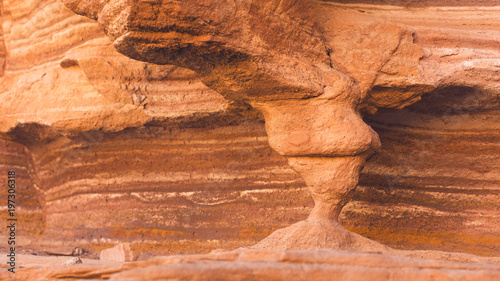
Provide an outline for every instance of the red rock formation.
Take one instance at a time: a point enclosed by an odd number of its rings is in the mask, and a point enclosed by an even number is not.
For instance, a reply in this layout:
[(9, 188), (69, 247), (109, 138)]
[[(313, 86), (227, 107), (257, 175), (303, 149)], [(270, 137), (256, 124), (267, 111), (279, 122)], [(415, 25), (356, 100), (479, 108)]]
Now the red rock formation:
[[(366, 280), (367, 276), (372, 280), (479, 280), (492, 281), (497, 280), (500, 269), (498, 265), (483, 263), (460, 263), (389, 256), (373, 253), (336, 252), (323, 250), (317, 251), (278, 251), (249, 250), (241, 252), (228, 252), (205, 255), (163, 257), (152, 260), (117, 264), (90, 264), (90, 260), (84, 260), (84, 264), (67, 266), (62, 266), (57, 264), (60, 260), (38, 258), (45, 266), (27, 266), (15, 274), (16, 280), (66, 280), (70, 279), (87, 280), (242, 280), (319, 280)], [(11, 277), (7, 272), (1, 270), (0, 277), (7, 279)]]
[[(56, 1), (35, 2), (29, 10), (25, 1), (4, 1), (3, 36), (8, 55), (0, 89), (2, 114), (0, 121), (2, 138), (25, 145), (32, 155), (44, 198), (35, 202), (39, 218), (43, 207), (46, 218), (43, 243), (75, 243), (96, 248), (119, 241), (143, 241), (143, 250), (160, 246), (164, 252), (193, 252), (250, 245), (274, 231), (305, 218), (312, 208), (304, 187), (306, 181), (317, 194), (339, 174), (332, 168), (323, 174), (323, 166), (335, 166), (335, 161), (323, 156), (353, 156), (377, 147), (375, 134), (362, 122), (360, 113), (376, 115), (365, 118), (381, 137), (383, 150), (369, 161), (361, 177), (361, 187), (353, 188), (361, 162), (350, 160), (354, 167), (342, 188), (355, 199), (348, 204), (346, 197), (316, 196), (318, 216), (335, 217), (346, 202), (340, 221), (349, 229), (395, 248), (463, 251), (486, 255), (498, 255), (498, 154), (498, 73), (499, 43), (498, 8), (490, 1), (474, 6), (449, 7), (440, 2), (433, 6), (423, 1), (399, 1), (404, 7), (313, 1), (274, 5), (272, 1), (264, 4), (235, 6), (215, 0), (199, 5), (194, 1), (178, 2), (178, 11), (148, 0), (130, 10), (116, 1), (101, 2), (108, 6), (85, 6), (86, 1), (66, 2), (74, 9), (99, 21), (113, 41), (109, 42), (95, 22), (75, 15)], [(244, 103), (250, 103), (264, 113), (271, 148), (290, 158), (290, 164), (304, 176), (305, 182), (286, 164), (286, 159), (270, 149), (261, 116)], [(111, 44), (128, 56), (154, 63), (137, 62), (115, 52)], [(40, 220), (27, 232), (37, 234)], [(321, 176), (330, 176), (322, 184), (313, 182)], [(320, 206), (326, 202), (330, 212), (325, 215)], [(318, 226), (316, 233), (337, 225)], [(6, 157), (4, 168), (13, 168)]]
[[(310, 6), (305, 2), (257, 4), (244, 2), (240, 5), (225, 4), (222, 11), (217, 9), (219, 2), (208, 2), (201, 6), (195, 1), (168, 4), (141, 2), (118, 4), (112, 1), (91, 8), (80, 2), (66, 1), (67, 5), (75, 11), (94, 18), (103, 26), (119, 51), (131, 57), (157, 63), (172, 63), (197, 70), (208, 85), (232, 100), (248, 102), (254, 107), (263, 111), (271, 146), (281, 154), (291, 158), (290, 163), (306, 180), (317, 204), (308, 221), (315, 223), (317, 219), (335, 220), (352, 193), (365, 157), (378, 147), (378, 137), (363, 126), (356, 107), (373, 113), (377, 107), (390, 107), (401, 108), (419, 100), (422, 94), (445, 85), (474, 83), (485, 88), (489, 86), (477, 82), (482, 74), (470, 75), (471, 69), (456, 70), (434, 65), (432, 60), (419, 62), (424, 58), (433, 56), (414, 43), (414, 31), (394, 23), (377, 22), (381, 15), (353, 15), (353, 11), (342, 11), (343, 6), (327, 3), (319, 3)], [(334, 235), (324, 241), (337, 241), (332, 246), (308, 237), (319, 237), (311, 232), (311, 226), (297, 226), (307, 233), (306, 244), (301, 243), (301, 248), (338, 247), (339, 239), (355, 240), (338, 237), (332, 229), (326, 235)], [(282, 235), (289, 238), (292, 231), (296, 237), (305, 237), (301, 230), (294, 229), (273, 234), (265, 247), (284, 248)], [(230, 13), (245, 19), (252, 18), (266, 19), (252, 22), (241, 21), (236, 24), (227, 19)], [(316, 78), (307, 80), (312, 84), (304, 87), (301, 78), (310, 73), (316, 74)], [(319, 96), (305, 100), (317, 86), (324, 87)], [(280, 35), (273, 39), (261, 32), (266, 28)], [(462, 72), (468, 73), (468, 80), (456, 81)], [(253, 89), (260, 89), (263, 82), (267, 92), (263, 95)], [(300, 19), (301, 27), (295, 27), (291, 19)], [(472, 60), (465, 62), (469, 68), (477, 68)], [(331, 55), (331, 61), (325, 60), (320, 53)], [(354, 82), (339, 73), (336, 69), (351, 76)], [(296, 46), (296, 37), (304, 41), (303, 45)], [(294, 69), (294, 71), (280, 72), (275, 69)], [(313, 10), (317, 10), (318, 18), (311, 16)], [(303, 34), (304, 27), (313, 30)], [(200, 62), (195, 66), (190, 65), (193, 60)], [(446, 79), (446, 75), (454, 75), (451, 79)], [(325, 223), (318, 223), (319, 230)], [(335, 157), (329, 161), (323, 157)], [(357, 248), (355, 241), (352, 249)], [(152, 18), (150, 11), (155, 11)]]

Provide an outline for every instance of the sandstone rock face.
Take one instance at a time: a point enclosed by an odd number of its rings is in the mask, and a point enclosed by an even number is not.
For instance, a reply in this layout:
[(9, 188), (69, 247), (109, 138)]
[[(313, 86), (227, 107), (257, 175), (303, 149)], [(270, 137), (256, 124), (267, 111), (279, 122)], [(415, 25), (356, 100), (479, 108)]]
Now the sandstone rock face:
[[(240, 5), (218, 1), (185, 1), (162, 5), (160, 1), (138, 1), (136, 6), (128, 7), (126, 1), (64, 1), (68, 7), (99, 22), (76, 15), (57, 1), (3, 1), (0, 65), (5, 61), (0, 80), (0, 130), (3, 140), (1, 170), (16, 169), (20, 176), (21, 210), (26, 234), (41, 235), (39, 242), (52, 245), (75, 243), (97, 251), (121, 241), (142, 242), (135, 249), (163, 253), (184, 253), (252, 245), (276, 230), (306, 218), (314, 206), (306, 187), (329, 189), (339, 175), (331, 166), (329, 180), (313, 183), (320, 173), (324, 157), (366, 157), (382, 145), (382, 150), (369, 161), (360, 175), (361, 185), (354, 189), (362, 163), (354, 161), (344, 185), (345, 197), (317, 196), (316, 206), (335, 200), (333, 205), (312, 213), (336, 217), (345, 203), (338, 220), (348, 229), (392, 247), (406, 249), (436, 249), (499, 256), (500, 233), (498, 217), (499, 197), (499, 113), (500, 3), (428, 1), (307, 1), (268, 1), (262, 4), (242, 0)], [(336, 229), (334, 224), (319, 228)]]
[[(306, 217), (311, 207), (311, 200), (305, 191), (304, 181), (287, 165), (286, 160), (268, 146), (263, 121), (250, 110), (231, 111), (223, 97), (202, 84), (198, 76), (192, 71), (174, 66), (159, 66), (131, 60), (115, 51), (96, 23), (74, 14), (57, 1), (36, 4), (32, 15), (24, 13), (28, 2), (4, 2), (4, 28), (10, 53), (7, 71), (1, 79), (2, 135), (2, 168), (4, 173), (13, 168), (18, 173), (19, 195), (22, 199), (18, 213), (23, 221), (19, 233), (36, 236), (36, 245), (72, 246), (76, 244), (96, 252), (122, 241), (142, 242), (131, 246), (141, 251), (151, 251), (158, 254), (209, 251), (215, 248), (236, 248), (242, 245), (252, 245), (275, 230)], [(29, 33), (19, 34), (26, 28), (35, 29), (41, 43), (47, 40), (45, 51), (29, 45)], [(45, 25), (26, 23), (32, 17), (40, 21), (43, 17), (54, 18), (54, 22)], [(43, 34), (55, 34), (45, 40)], [(257, 116), (255, 120), (243, 116)], [(27, 248), (29, 239), (23, 245)]]
[[(14, 203), (17, 198), (17, 209), (16, 218), (24, 223), (17, 226), (17, 234), (29, 234), (33, 236), (38, 237), (42, 234), (45, 229), (45, 221), (46, 215), (44, 211), (45, 204), (43, 192), (40, 188), (40, 184), (37, 177), (34, 163), (31, 154), (25, 146), (15, 142), (7, 140), (0, 140), (0, 173), (5, 176), (11, 171), (15, 171), (15, 179), (16, 185)], [(7, 190), (1, 195), (5, 202), (7, 202)], [(7, 207), (1, 218), (8, 218)], [(7, 234), (8, 231), (2, 230), (2, 234)]]
[[(266, 280), (331, 280), (345, 280), (349, 281), (366, 280), (367, 276), (372, 280), (479, 280), (492, 281), (497, 280), (500, 273), (500, 266), (486, 263), (461, 263), (390, 256), (373, 253), (362, 253), (326, 251), (279, 251), (248, 250), (240, 252), (226, 252), (206, 255), (176, 256), (157, 258), (153, 260), (107, 265), (88, 264), (85, 259), (81, 265), (55, 266), (27, 266), (15, 273), (16, 280), (66, 280), (70, 279), (87, 280)], [(11, 277), (7, 271), (0, 271), (0, 277), (6, 280)]]
[[(409, 27), (413, 32), (413, 42), (419, 46), (423, 53), (417, 69), (424, 82), (437, 87), (423, 96), (420, 101), (401, 110), (382, 110), (364, 119), (380, 136), (383, 150), (373, 157), (364, 168), (354, 201), (347, 205), (340, 220), (350, 229), (394, 247), (421, 248), (423, 243), (435, 245), (441, 249), (452, 251), (471, 251), (498, 255), (498, 203), (500, 198), (498, 193), (500, 154), (498, 143), (499, 121), (498, 116), (499, 98), (498, 46), (498, 7), (482, 7), (500, 3), (470, 2), (461, 7), (455, 7), (458, 3), (438, 1), (423, 8), (380, 8), (361, 4), (345, 5), (329, 4), (338, 16), (329, 21), (341, 21), (370, 19), (370, 13), (378, 18)], [(393, 83), (376, 85), (392, 76), (397, 76), (401, 71), (383, 71), (375, 80), (370, 100), (379, 106), (399, 108), (400, 104), (381, 102), (383, 95), (394, 95), (392, 87), (401, 88)], [(406, 1), (410, 7), (423, 6), (426, 1)], [(396, 80), (405, 83), (419, 76)], [(362, 217), (365, 223), (358, 224), (357, 220)]]

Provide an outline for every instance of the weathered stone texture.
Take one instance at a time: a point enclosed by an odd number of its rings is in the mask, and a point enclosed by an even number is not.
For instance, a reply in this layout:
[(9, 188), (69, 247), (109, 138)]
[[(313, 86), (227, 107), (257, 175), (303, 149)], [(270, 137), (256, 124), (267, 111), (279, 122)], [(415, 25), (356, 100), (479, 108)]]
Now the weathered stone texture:
[[(16, 233), (19, 235), (31, 235), (39, 238), (45, 229), (45, 217), (46, 213), (44, 212), (45, 204), (43, 192), (40, 188), (40, 184), (37, 178), (35, 166), (30, 153), (26, 147), (18, 143), (6, 140), (0, 140), (0, 174), (5, 177), (4, 186), (1, 197), (4, 203), (2, 207), (1, 217), (5, 222), (9, 217), (8, 204), (12, 202), (15, 208), (9, 208), (15, 212), (15, 218), (23, 223), (17, 223)], [(10, 171), (15, 171), (15, 187), (12, 192), (8, 193), (7, 176)], [(1, 233), (5, 235), (11, 235), (5, 226)], [(15, 196), (10, 198), (11, 202), (8, 201), (8, 194)], [(5, 238), (5, 244), (1, 246), (7, 246), (7, 238)]]
[[(466, 252), (489, 256), (499, 256), (500, 160), (499, 108), (500, 78), (500, 5), (498, 1), (437, 2), (420, 1), (312, 1), (304, 6), (226, 7), (213, 0), (205, 7), (191, 7), (193, 1), (181, 1), (183, 10), (200, 11), (215, 22), (209, 24), (199, 23), (200, 29), (188, 29), (191, 15), (166, 20), (170, 10), (155, 14), (155, 1), (139, 1), (145, 6), (135, 7), (129, 32), (117, 12), (124, 8), (109, 1), (109, 8), (84, 6), (85, 1), (64, 1), (76, 11), (98, 19), (101, 25), (75, 14), (58, 1), (24, 1), (4, 0), (0, 41), (0, 92), (1, 172), (16, 168), (22, 201), (19, 206), (27, 234), (42, 234), (41, 243), (85, 247), (96, 251), (120, 241), (141, 242), (131, 245), (142, 251), (162, 253), (192, 253), (254, 244), (274, 231), (307, 217), (313, 205), (303, 180), (267, 142), (276, 136), (282, 145), (288, 134), (267, 136), (262, 116), (243, 102), (255, 98), (254, 106), (263, 109), (262, 102), (289, 97), (272, 108), (304, 113), (295, 123), (280, 124), (275, 132), (284, 132), (279, 126), (312, 127), (304, 115), (309, 112), (355, 119), (360, 128), (368, 128), (354, 115), (354, 109), (341, 106), (331, 114), (317, 106), (315, 96), (335, 95), (325, 85), (338, 78), (348, 88), (351, 77), (359, 91), (348, 101), (351, 105), (365, 98), (357, 108), (364, 112), (364, 120), (379, 134), (383, 149), (366, 164), (353, 200), (347, 204), (339, 219), (346, 228), (389, 246), (402, 249), (434, 249)], [(327, 141), (319, 129), (311, 142), (308, 134), (293, 134), (290, 145), (275, 149), (282, 153), (311, 155), (334, 153), (317, 144)], [(246, 26), (235, 26), (245, 14), (258, 18), (255, 9), (265, 15), (270, 11), (286, 11), (286, 17), (272, 12), (262, 24), (247, 18)], [(284, 40), (276, 40), (266, 28), (276, 29), (302, 26)], [(169, 50), (164, 46), (186, 35), (192, 43)], [(116, 52), (114, 47), (128, 56), (150, 62), (137, 61)], [(174, 30), (170, 30), (177, 19), (183, 21)], [(300, 17), (302, 22), (288, 22), (289, 18)], [(222, 7), (221, 14), (214, 13), (213, 6)], [(256, 28), (260, 37), (248, 36)], [(156, 26), (163, 18), (167, 26)], [(352, 130), (352, 141), (360, 140)], [(192, 69), (163, 64), (173, 63)], [(366, 5), (371, 4), (392, 4), (397, 6)], [(310, 140), (310, 150), (303, 149)], [(216, 61), (208, 59), (217, 53)], [(365, 141), (360, 147), (371, 147)]]
[[(342, 280), (355, 281), (368, 279), (373, 280), (408, 280), (412, 281), (429, 280), (438, 281), (456, 280), (473, 281), (477, 280), (492, 281), (497, 280), (500, 269), (498, 265), (483, 263), (463, 263), (390, 256), (373, 253), (361, 253), (326, 251), (278, 251), (247, 250), (239, 252), (225, 252), (207, 255), (179, 256), (165, 257), (144, 261), (114, 264), (97, 264), (93, 261), (83, 260), (83, 264), (60, 266), (60, 260), (38, 257), (38, 261), (45, 266), (35, 266), (27, 264), (15, 274), (16, 280), (69, 280), (73, 279), (84, 280), (262, 280)], [(7, 280), (14, 274), (4, 271), (0, 271), (0, 278)], [(36, 259), (32, 257), (22, 257), (32, 262)]]

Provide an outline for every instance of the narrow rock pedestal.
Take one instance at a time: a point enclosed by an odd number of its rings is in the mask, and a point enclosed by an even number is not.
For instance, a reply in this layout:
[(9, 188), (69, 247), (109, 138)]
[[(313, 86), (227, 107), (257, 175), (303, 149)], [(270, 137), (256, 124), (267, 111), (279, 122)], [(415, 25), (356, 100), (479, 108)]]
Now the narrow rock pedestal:
[(275, 232), (253, 247), (258, 248), (274, 250), (296, 250), (333, 249), (359, 251), (387, 251), (388, 247), (347, 230), (339, 224), (338, 217), (343, 207), (350, 199), (357, 184), (361, 168), (365, 161), (366, 156), (358, 156), (354, 157), (338, 157), (334, 158), (320, 157), (289, 157), (289, 164), (304, 177), (316, 205), (307, 219)]

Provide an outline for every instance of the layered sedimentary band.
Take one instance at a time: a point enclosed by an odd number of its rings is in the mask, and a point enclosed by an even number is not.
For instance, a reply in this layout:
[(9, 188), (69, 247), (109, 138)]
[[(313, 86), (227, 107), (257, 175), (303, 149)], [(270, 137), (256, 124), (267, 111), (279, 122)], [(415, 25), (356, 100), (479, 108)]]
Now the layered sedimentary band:
[[(1, 218), (5, 221), (11, 219), (8, 223), (14, 223), (18, 226), (15, 230), (18, 235), (30, 235), (36, 237), (43, 233), (45, 225), (44, 217), (45, 215), (44, 210), (45, 204), (43, 195), (37, 177), (34, 164), (31, 155), (26, 147), (15, 142), (4, 140), (0, 140), (0, 174), (4, 183), (0, 197), (4, 204), (0, 207), (1, 213)], [(3, 230), (1, 234), (10, 235), (7, 231)], [(14, 181), (8, 185), (9, 179)]]
[(65, 52), (87, 40), (98, 37), (102, 37), (103, 33), (101, 30), (92, 20), (78, 16), (67, 9), (63, 9), (62, 4), (57, 0), (43, 1), (39, 0), (29, 1), (3, 0), (3, 28), (5, 44), (8, 50), (7, 69), (12, 70), (21, 70), (33, 68), (34, 66), (55, 61), (62, 58)]
[[(500, 205), (499, 173), (500, 169), (500, 134), (498, 128), (500, 117), (498, 110), (482, 112), (467, 111), (442, 114), (448, 111), (445, 106), (436, 111), (423, 113), (418, 103), (405, 110), (379, 113), (368, 122), (380, 134), (383, 145), (382, 151), (372, 158), (365, 167), (355, 196), (356, 201), (350, 203), (344, 210), (343, 222), (354, 231), (397, 248), (423, 249), (432, 245), (443, 250), (472, 252), (488, 255), (496, 255), (500, 253), (499, 244), (500, 222), (498, 216)], [(429, 103), (422, 108), (428, 108)]]
[[(227, 100), (204, 84), (195, 72), (175, 66), (162, 66), (135, 61), (117, 53), (96, 22), (74, 14), (57, 1), (25, 1), (3, 0), (3, 38), (7, 52), (3, 53), (0, 40), (0, 65), (3, 54), (7, 54), (5, 74), (0, 78), (0, 130), (4, 139), (0, 147), (0, 173), (16, 168), (22, 201), (19, 205), (27, 235), (43, 234), (40, 243), (74, 246), (96, 249), (121, 241), (139, 241), (133, 247), (162, 254), (196, 252), (254, 244), (275, 230), (305, 218), (313, 206), (302, 178), (290, 168), (285, 159), (270, 148), (262, 119), (243, 118), (257, 114), (230, 109)], [(329, 43), (344, 38), (385, 38), (390, 52), (375, 43), (366, 45), (369, 55), (381, 51), (385, 60), (372, 64), (350, 63), (338, 48), (331, 50), (332, 61), (355, 79), (364, 75), (372, 77), (366, 111), (375, 115), (365, 118), (382, 140), (382, 151), (366, 164), (353, 201), (341, 213), (342, 224), (351, 230), (395, 248), (460, 251), (493, 256), (499, 256), (500, 161), (499, 106), (499, 8), (491, 5), (494, 1), (467, 1), (471, 6), (457, 6), (458, 1), (448, 3), (424, 1), (390, 1), (392, 5), (339, 4), (331, 1), (315, 1), (323, 12), (318, 21), (330, 28), (324, 31)], [(366, 23), (365, 29), (336, 29), (342, 18)], [(362, 50), (352, 56), (358, 59), (371, 58)], [(400, 108), (410, 105), (407, 109), (388, 111), (377, 107)], [(345, 41), (345, 46), (358, 46), (361, 42)], [(394, 24), (372, 25), (381, 19)], [(386, 1), (369, 1), (374, 4), (390, 4)], [(328, 15), (337, 15), (330, 21), (324, 21)], [(373, 34), (369, 30), (388, 31)], [(367, 31), (354, 34), (350, 30)]]
[(247, 121), (228, 116), (222, 116), (185, 124), (169, 123), (125, 130), (113, 134), (98, 132), (85, 133), (70, 139), (59, 139), (45, 146), (43, 151), (37, 151), (37, 166), (46, 198), (47, 238), (64, 239), (84, 244), (111, 244), (121, 241), (135, 242), (137, 246), (145, 250), (152, 248), (155, 253), (170, 253), (206, 251), (215, 248), (232, 248), (244, 245), (252, 245), (275, 230), (307, 216), (311, 206), (311, 200), (305, 191), (304, 181), (286, 164), (286, 160), (268, 146), (263, 124), (257, 121)]
[(55, 130), (66, 130), (84, 131), (102, 129), (115, 131), (131, 126), (137, 126), (149, 121), (167, 118), (205, 116), (222, 112), (227, 106), (227, 102), (217, 93), (202, 84), (198, 75), (192, 71), (173, 66), (161, 66), (135, 61), (117, 53), (98, 25), (93, 21), (74, 14), (58, 1), (44, 1), (29, 4), (21, 0), (14, 3), (4, 2), (3, 26), (5, 45), (9, 51), (5, 71), (0, 88), (2, 117), (0, 121), (0, 131), (4, 133), (19, 126), (31, 123), (53, 126)]
[[(153, 248), (160, 253), (195, 252), (218, 248), (229, 248), (252, 244), (276, 230), (306, 217), (312, 206), (304, 181), (286, 164), (286, 160), (270, 149), (262, 122), (233, 120), (227, 124), (228, 116), (190, 124), (162, 124), (115, 133), (90, 132), (69, 139), (61, 138), (33, 151), (46, 200), (46, 243), (75, 243), (91, 249), (121, 241), (142, 241), (136, 246), (144, 250)], [(390, 124), (383, 116), (395, 121), (410, 116), (409, 111), (402, 111), (397, 119), (392, 112), (378, 115), (370, 123), (380, 135), (385, 148), (369, 161), (364, 170), (353, 201), (346, 206), (341, 216), (341, 222), (349, 229), (393, 247), (403, 249), (432, 249), (467, 252), (484, 255), (498, 255), (498, 162), (498, 130), (468, 130), (413, 127), (407, 124)], [(491, 112), (482, 117), (492, 120), (496, 116)]]
[[(428, 280), (442, 281), (447, 280), (479, 280), (490, 281), (497, 280), (500, 272), (499, 266), (495, 264), (479, 263), (466, 263), (439, 261), (430, 259), (419, 259), (382, 255), (375, 253), (358, 253), (326, 250), (318, 251), (280, 251), (246, 250), (238, 253), (234, 252), (222, 252), (205, 255), (193, 255), (162, 257), (147, 261), (130, 262), (125, 264), (87, 264), (75, 266), (59, 266), (47, 267), (29, 265), (26, 261), (16, 275), (16, 280), (25, 281), (43, 278), (47, 280), (65, 280), (69, 279), (88, 280), (104, 279), (115, 280), (153, 280), (157, 279), (188, 280), (213, 280), (215, 275), (218, 280), (231, 280), (246, 279), (262, 281), (273, 280), (331, 280), (332, 278), (351, 281), (364, 280), (369, 276), (370, 280), (383, 280), (392, 279), (413, 281)], [(56, 265), (57, 261), (49, 258), (39, 257), (38, 261)], [(0, 271), (0, 278), (9, 278), (8, 272)], [(38, 259), (30, 257), (31, 262)]]

